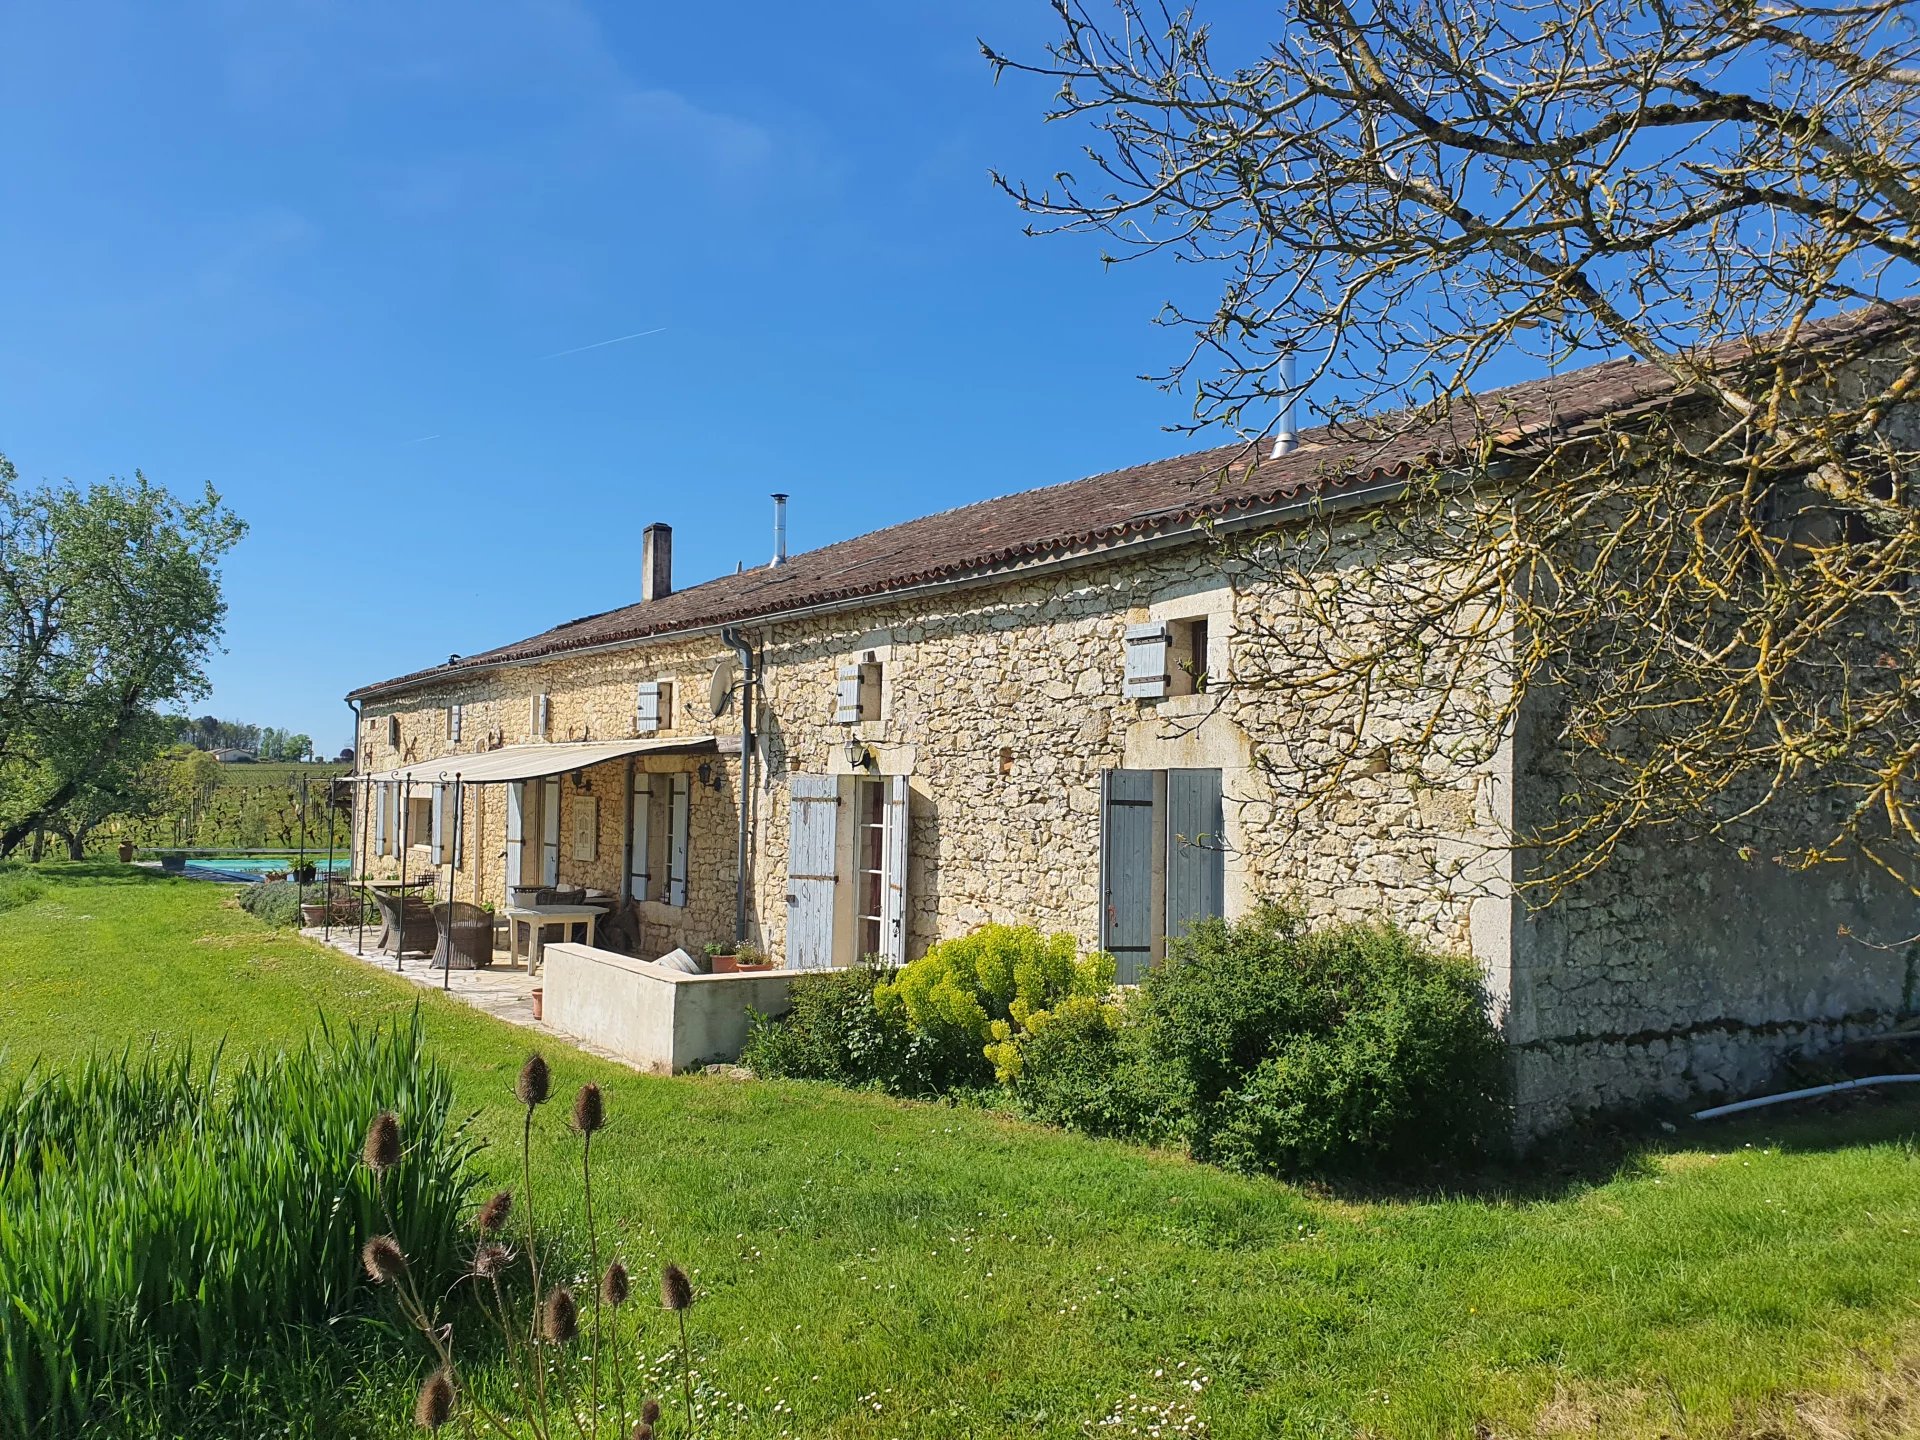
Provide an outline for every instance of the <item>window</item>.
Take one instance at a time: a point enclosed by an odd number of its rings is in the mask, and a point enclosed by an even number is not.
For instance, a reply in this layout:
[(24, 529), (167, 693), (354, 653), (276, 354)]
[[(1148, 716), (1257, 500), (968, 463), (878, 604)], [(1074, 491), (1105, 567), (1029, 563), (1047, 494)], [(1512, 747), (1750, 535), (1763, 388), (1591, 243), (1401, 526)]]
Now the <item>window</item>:
[(562, 786), (558, 775), (542, 779), (540, 787), (540, 827), (541, 885), (554, 886), (559, 883), (560, 836)]
[(1179, 695), (1202, 693), (1207, 689), (1208, 671), (1209, 620), (1206, 616), (1170, 622), (1168, 629), (1168, 644), (1170, 664), (1168, 668), (1168, 694)]
[(688, 903), (691, 777), (688, 772), (652, 774), (636, 769), (629, 797), (627, 884), (631, 899), (656, 901), (683, 907)]
[(387, 742), (390, 749), (399, 750), (401, 742), (401, 731), (400, 722), (397, 715), (389, 715), (387, 719)]
[(545, 739), (548, 733), (550, 722), (550, 702), (548, 693), (541, 692), (531, 696), (530, 709), (530, 736), (535, 739)]
[(434, 829), (433, 801), (431, 795), (411, 795), (407, 798), (405, 835), (408, 846), (428, 844)]
[(855, 890), (857, 958), (884, 955), (888, 867), (887, 814), (887, 779), (863, 779), (857, 782), (855, 802)]
[(461, 743), (463, 727), (463, 707), (457, 703), (447, 706), (447, 729), (449, 742), (453, 744)]

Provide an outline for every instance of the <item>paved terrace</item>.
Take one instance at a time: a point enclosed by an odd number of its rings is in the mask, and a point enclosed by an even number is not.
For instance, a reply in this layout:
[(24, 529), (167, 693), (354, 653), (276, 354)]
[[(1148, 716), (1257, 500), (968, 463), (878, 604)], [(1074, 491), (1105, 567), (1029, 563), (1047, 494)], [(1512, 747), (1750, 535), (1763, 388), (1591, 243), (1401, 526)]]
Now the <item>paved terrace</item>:
[(441, 991), (498, 1019), (541, 1034), (550, 1035), (597, 1056), (635, 1069), (629, 1060), (534, 1018), (531, 993), (540, 977), (530, 976), (524, 962), (512, 964), (505, 949), (496, 949), (491, 968), (445, 972), (432, 966), (428, 954), (409, 951), (398, 960), (374, 949), (380, 926), (368, 925), (363, 942), (354, 926), (302, 928), (300, 934), (363, 964), (401, 978), (424, 989)]

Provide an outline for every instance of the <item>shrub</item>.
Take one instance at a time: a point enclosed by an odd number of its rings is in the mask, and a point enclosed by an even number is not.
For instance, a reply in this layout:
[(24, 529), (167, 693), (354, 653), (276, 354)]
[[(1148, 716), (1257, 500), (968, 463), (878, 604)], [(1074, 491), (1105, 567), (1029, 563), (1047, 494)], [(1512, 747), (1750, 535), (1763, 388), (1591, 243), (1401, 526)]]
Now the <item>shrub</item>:
[[(994, 924), (937, 944), (874, 989), (874, 1001), (883, 1016), (899, 1016), (928, 1044), (935, 1073), (943, 1088), (987, 1082), (1017, 1057), (1016, 1039), (1038, 1012), (1051, 1010), (1071, 996), (1097, 997), (1112, 989), (1112, 958), (1101, 954), (1081, 956), (1074, 938), (1066, 934), (1042, 935), (1035, 927)], [(990, 1065), (988, 1045), (996, 1046)]]
[(790, 1011), (779, 1019), (752, 1013), (741, 1061), (760, 1077), (826, 1080), (853, 1088), (876, 1086), (901, 1095), (929, 1095), (937, 1092), (927, 1041), (913, 1032), (902, 1014), (879, 1010), (873, 997), (883, 973), (869, 964), (847, 969), (797, 975), (790, 986)]
[(1505, 1051), (1488, 1013), (1478, 969), (1468, 960), (1435, 954), (1389, 923), (1346, 924), (1310, 929), (1297, 912), (1274, 907), (1235, 925), (1209, 920), (1169, 946), (1168, 958), (1142, 984), (1139, 1009), (1144, 1060), (1184, 1112), (1194, 1155), (1243, 1171), (1281, 1173), (1350, 1171), (1375, 1166), (1409, 1167), (1470, 1160), (1499, 1142), (1506, 1087)]
[(1024, 1113), (1038, 1120), (1095, 1135), (1162, 1144), (1179, 1136), (1182, 1126), (1178, 1100), (1163, 1081), (1163, 1073), (1150, 1064), (1142, 1043), (1144, 1030), (1133, 1018), (1127, 1001), (1073, 995), (1053, 1009), (1033, 1015), (1027, 1030), (1011, 1043), (1018, 1051), (1006, 1080)]
[(237, 898), (241, 907), (262, 921), (277, 928), (297, 927), (300, 923), (299, 908), (300, 887), (288, 880), (255, 882), (242, 888)]
[(86, 1433), (102, 1397), (141, 1391), (159, 1371), (220, 1367), (239, 1345), (271, 1338), (287, 1323), (327, 1323), (367, 1300), (359, 1253), (366, 1238), (386, 1229), (369, 1172), (354, 1163), (370, 1112), (385, 1105), (399, 1116), (408, 1148), (384, 1181), (394, 1227), (425, 1278), (452, 1272), (475, 1144), (451, 1117), (452, 1087), (445, 1070), (425, 1057), (418, 1014), (410, 1023), (311, 1042), (296, 1054), (264, 1056), (223, 1072), (218, 1052), (201, 1064), (190, 1051), (94, 1058), (63, 1074), (30, 1069), (0, 1090), (0, 1294), (0, 1433), (57, 1436)]

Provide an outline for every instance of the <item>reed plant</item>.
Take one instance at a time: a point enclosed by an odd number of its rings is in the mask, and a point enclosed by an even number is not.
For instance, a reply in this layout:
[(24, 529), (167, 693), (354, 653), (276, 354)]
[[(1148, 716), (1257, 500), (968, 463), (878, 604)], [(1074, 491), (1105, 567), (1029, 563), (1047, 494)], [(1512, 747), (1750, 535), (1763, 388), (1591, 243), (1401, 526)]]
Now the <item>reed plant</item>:
[[(421, 1282), (417, 1260), (400, 1240), (398, 1225), (368, 1241), (361, 1256), (367, 1275), (390, 1290), (401, 1315), (423, 1338), (433, 1366), (417, 1392), (413, 1415), (416, 1426), (433, 1431), (456, 1422), (464, 1435), (575, 1437), (579, 1440), (654, 1440), (663, 1415), (658, 1400), (643, 1393), (640, 1342), (648, 1321), (634, 1298), (630, 1273), (620, 1258), (602, 1260), (601, 1235), (593, 1204), (593, 1141), (607, 1124), (606, 1098), (597, 1083), (580, 1087), (571, 1106), (570, 1128), (579, 1139), (579, 1181), (589, 1267), (584, 1327), (581, 1299), (569, 1285), (552, 1281), (550, 1261), (543, 1273), (541, 1218), (550, 1196), (536, 1204), (531, 1153), (536, 1114), (550, 1099), (551, 1075), (542, 1055), (530, 1055), (515, 1080), (515, 1097), (521, 1109), (521, 1191), (500, 1190), (475, 1213), (465, 1271), (474, 1305), (449, 1309), (460, 1288), (439, 1294)], [(669, 1262), (660, 1275), (660, 1307), (675, 1324), (686, 1436), (696, 1431), (693, 1374), (687, 1319), (696, 1295), (683, 1267)], [(380, 1197), (404, 1144), (402, 1123), (392, 1110), (375, 1114), (362, 1143), (361, 1160)], [(489, 1368), (510, 1377), (510, 1384), (467, 1385), (459, 1343), (471, 1325), (486, 1349), (505, 1359)]]
[[(479, 1145), (452, 1112), (452, 1085), (442, 1066), (426, 1058), (419, 1013), (375, 1030), (321, 1031), (296, 1051), (229, 1063), (218, 1047), (199, 1057), (190, 1048), (92, 1057), (63, 1072), (34, 1065), (0, 1087), (0, 1313), (0, 1433), (57, 1438), (83, 1433), (128, 1390), (150, 1391), (228, 1366), (250, 1345), (269, 1347), (293, 1326), (323, 1324), (365, 1308), (370, 1290), (360, 1268), (360, 1247), (376, 1232), (398, 1235), (422, 1275), (452, 1271), (473, 1185), (468, 1164)], [(411, 1142), (376, 1181), (352, 1156), (375, 1098), (403, 1122)]]

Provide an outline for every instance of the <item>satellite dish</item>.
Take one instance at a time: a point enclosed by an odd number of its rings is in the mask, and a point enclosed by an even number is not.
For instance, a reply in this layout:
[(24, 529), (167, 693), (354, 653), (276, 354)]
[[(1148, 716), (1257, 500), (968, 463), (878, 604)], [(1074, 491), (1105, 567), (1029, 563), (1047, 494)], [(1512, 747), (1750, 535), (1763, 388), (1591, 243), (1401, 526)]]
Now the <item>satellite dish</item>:
[(717, 717), (725, 713), (731, 702), (734, 688), (737, 682), (737, 666), (733, 660), (725, 659), (715, 666), (710, 682), (709, 697), (711, 713)]

